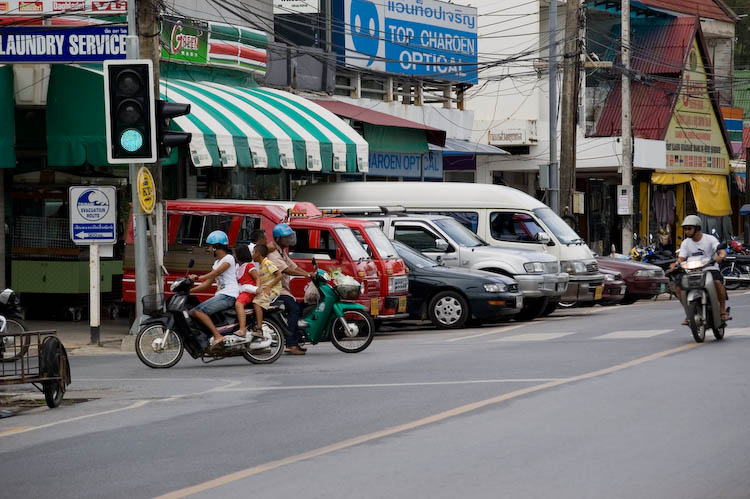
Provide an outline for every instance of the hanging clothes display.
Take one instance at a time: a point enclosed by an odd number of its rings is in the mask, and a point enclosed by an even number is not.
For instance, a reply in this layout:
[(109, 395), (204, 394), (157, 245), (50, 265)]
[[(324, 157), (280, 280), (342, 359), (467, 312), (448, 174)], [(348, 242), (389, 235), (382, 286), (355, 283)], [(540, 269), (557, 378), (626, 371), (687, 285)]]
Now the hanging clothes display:
[(653, 198), (653, 207), (657, 223), (657, 224), (661, 226), (674, 224), (675, 220), (676, 199), (674, 191), (663, 186), (659, 186)]

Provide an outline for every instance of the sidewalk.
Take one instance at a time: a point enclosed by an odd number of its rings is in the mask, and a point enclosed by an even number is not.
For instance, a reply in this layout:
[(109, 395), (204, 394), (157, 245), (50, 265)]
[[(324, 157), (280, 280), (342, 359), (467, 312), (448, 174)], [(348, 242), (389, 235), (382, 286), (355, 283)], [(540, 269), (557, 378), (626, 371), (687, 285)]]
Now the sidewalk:
[(74, 322), (70, 321), (46, 321), (34, 320), (24, 321), (28, 330), (56, 330), (58, 336), (70, 355), (95, 355), (129, 353), (134, 352), (134, 337), (129, 334), (130, 323), (128, 318), (113, 320), (103, 320), (100, 329), (100, 346), (90, 344), (90, 328), (87, 321)]

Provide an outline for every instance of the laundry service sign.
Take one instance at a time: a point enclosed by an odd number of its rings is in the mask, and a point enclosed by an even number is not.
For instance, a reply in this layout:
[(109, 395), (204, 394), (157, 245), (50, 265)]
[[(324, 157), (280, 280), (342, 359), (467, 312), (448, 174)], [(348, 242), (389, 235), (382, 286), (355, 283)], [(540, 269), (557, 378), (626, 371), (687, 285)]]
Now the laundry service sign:
[(66, 27), (8, 27), (0, 28), (0, 63), (58, 63), (81, 62), (99, 62), (109, 59), (126, 59), (127, 26), (94, 26)]

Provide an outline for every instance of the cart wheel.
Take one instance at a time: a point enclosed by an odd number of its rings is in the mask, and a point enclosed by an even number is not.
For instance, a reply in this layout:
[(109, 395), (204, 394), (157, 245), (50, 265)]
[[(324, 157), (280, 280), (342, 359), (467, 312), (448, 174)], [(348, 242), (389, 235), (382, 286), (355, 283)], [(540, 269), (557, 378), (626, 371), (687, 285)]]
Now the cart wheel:
[(44, 381), (43, 384), (43, 392), (45, 396), (45, 400), (49, 408), (55, 408), (59, 406), (63, 398), (64, 392), (61, 381)]

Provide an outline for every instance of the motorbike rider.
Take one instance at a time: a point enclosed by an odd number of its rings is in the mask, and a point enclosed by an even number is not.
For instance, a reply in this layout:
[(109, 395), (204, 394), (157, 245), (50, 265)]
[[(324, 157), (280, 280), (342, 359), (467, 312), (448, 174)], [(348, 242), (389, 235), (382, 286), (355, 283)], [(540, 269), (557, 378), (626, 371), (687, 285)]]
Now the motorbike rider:
[(293, 355), (304, 355), (307, 350), (299, 345), (300, 337), (298, 325), (301, 313), (300, 308), (290, 290), (290, 276), (296, 276), (312, 278), (314, 274), (306, 272), (295, 264), (288, 255), (288, 248), (296, 244), (296, 234), (287, 223), (279, 223), (274, 228), (272, 234), (277, 251), (269, 251), (268, 257), (271, 261), (282, 273), (282, 291), (277, 301), (282, 301), (287, 315), (288, 328), (286, 353)]
[(235, 259), (229, 251), (227, 234), (219, 229), (210, 233), (205, 242), (216, 259), (209, 273), (202, 275), (191, 274), (189, 278), (195, 282), (201, 283), (190, 291), (194, 293), (203, 291), (209, 288), (213, 282), (217, 281), (217, 290), (215, 296), (200, 304), (191, 311), (191, 315), (205, 325), (213, 335), (213, 348), (223, 342), (224, 338), (218, 331), (212, 320), (211, 315), (221, 311), (234, 308), (236, 299), (239, 295), (240, 289), (237, 279)]
[[(670, 271), (674, 270), (678, 265), (686, 261), (689, 257), (700, 256), (709, 256), (714, 257), (714, 263), (707, 267), (712, 275), (718, 294), (720, 305), (722, 322), (731, 319), (725, 309), (727, 296), (723, 277), (718, 266), (727, 254), (723, 249), (718, 249), (719, 243), (718, 239), (712, 236), (703, 234), (701, 230), (701, 219), (696, 215), (687, 215), (683, 221), (682, 225), (685, 237), (679, 249), (677, 261), (670, 265)], [(678, 282), (676, 288), (677, 295), (682, 301), (682, 291)], [(681, 325), (689, 325), (686, 318)]]

